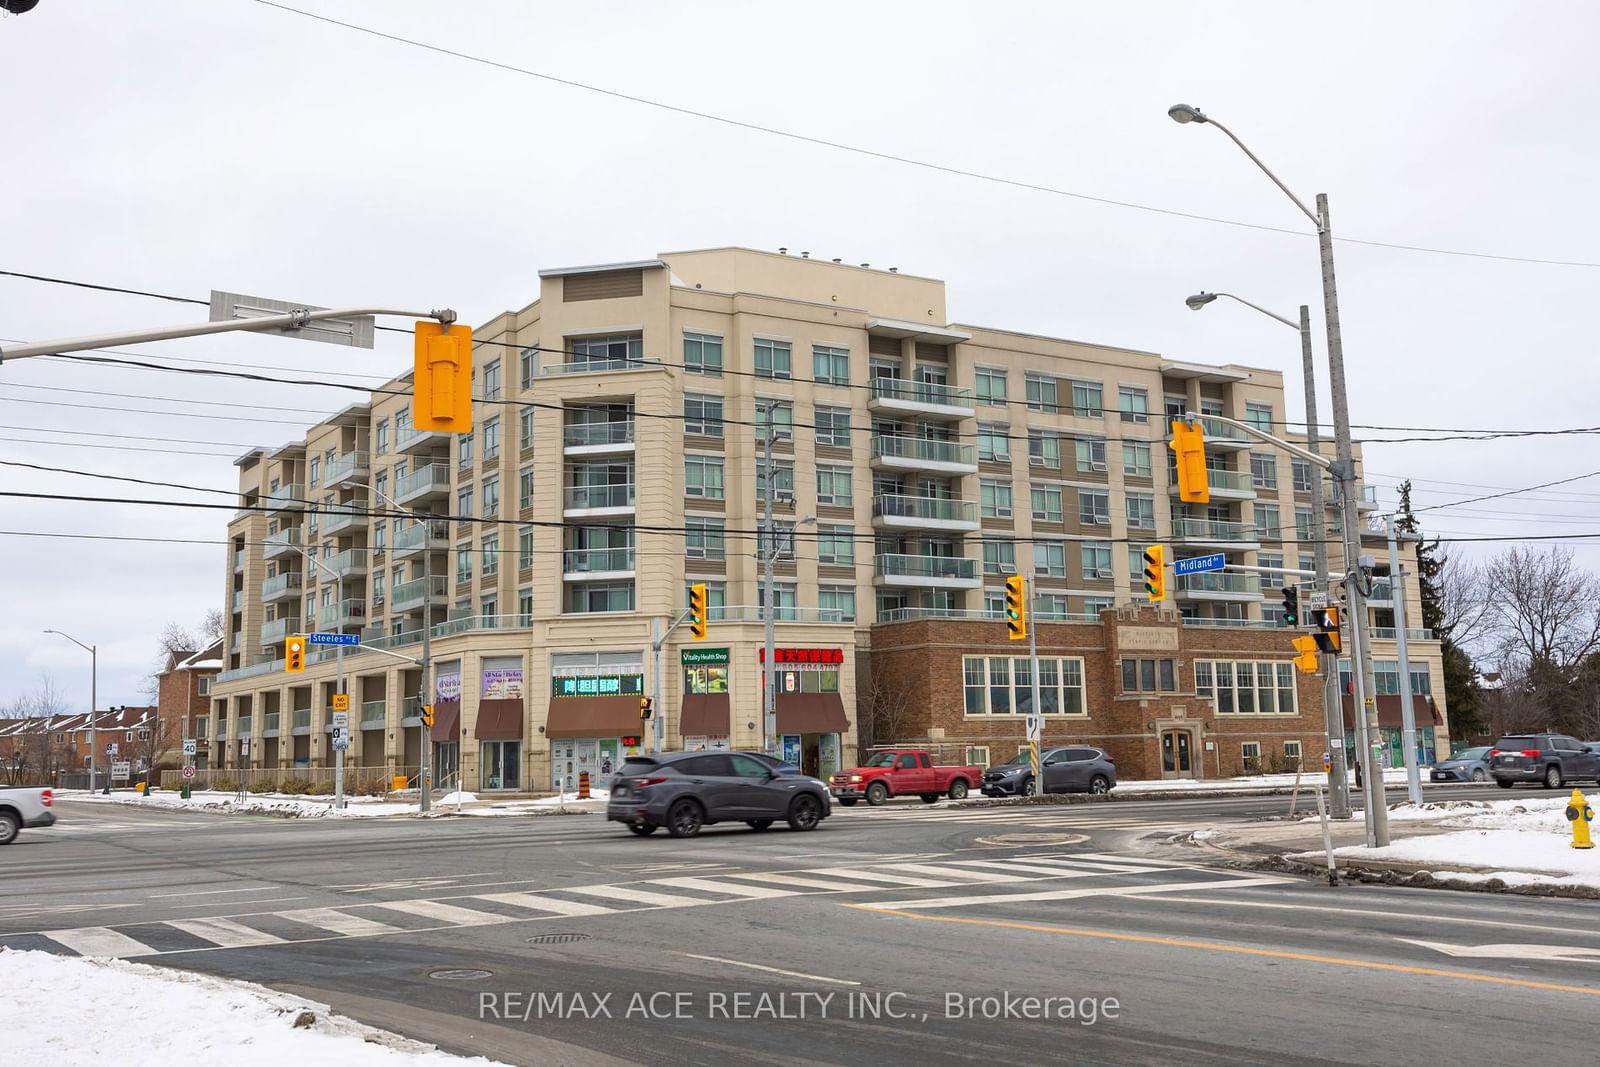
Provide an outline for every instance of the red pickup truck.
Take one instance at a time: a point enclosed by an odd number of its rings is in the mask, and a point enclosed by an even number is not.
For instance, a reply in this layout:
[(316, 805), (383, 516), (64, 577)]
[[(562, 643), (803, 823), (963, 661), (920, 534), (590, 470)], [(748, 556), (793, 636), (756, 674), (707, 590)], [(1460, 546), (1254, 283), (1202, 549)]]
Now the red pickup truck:
[(927, 751), (897, 749), (877, 753), (862, 766), (843, 771), (832, 776), (829, 790), (842, 806), (851, 806), (864, 797), (869, 805), (880, 805), (892, 796), (919, 796), (926, 803), (934, 803), (944, 795), (954, 799), (965, 798), (970, 788), (982, 782), (983, 769), (975, 766), (934, 766)]

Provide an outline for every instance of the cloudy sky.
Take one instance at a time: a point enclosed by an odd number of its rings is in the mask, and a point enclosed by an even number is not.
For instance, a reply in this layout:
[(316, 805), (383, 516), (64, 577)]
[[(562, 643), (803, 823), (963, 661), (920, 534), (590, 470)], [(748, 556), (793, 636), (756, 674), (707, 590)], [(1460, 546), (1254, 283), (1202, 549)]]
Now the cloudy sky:
[[(1290, 417), (1301, 418), (1297, 336), (1238, 304), (1188, 312), (1181, 299), (1196, 289), (1228, 290), (1291, 316), (1303, 301), (1321, 316), (1316, 251), (1307, 221), (1216, 129), (1174, 125), (1165, 110), (1181, 99), (1228, 123), (1306, 200), (1327, 191), (1340, 236), (1461, 253), (1577, 263), (1556, 265), (1342, 243), (1337, 252), (1353, 423), (1522, 431), (1594, 425), (1594, 323), (1600, 232), (1594, 207), (1593, 41), (1600, 37), (1600, 8), (1582, 2), (1292, 5), (1279, 3), (733, 2), (536, 4), (518, 0), (299, 0), (302, 9), (516, 67), (745, 122), (1067, 192), (1293, 231), (1289, 233), (1195, 220), (944, 173), (685, 115), (359, 33), (253, 0), (43, 0), (31, 14), (0, 19), (7, 155), (0, 270), (202, 298), (212, 287), (327, 305), (453, 306), (474, 323), (533, 298), (538, 269), (724, 244), (799, 249), (946, 279), (951, 319), (1290, 371)], [(196, 623), (223, 596), (225, 512), (0, 497), (0, 704), (49, 673), (79, 707), (88, 698), (87, 656), (46, 627), (100, 646), (100, 704), (134, 702), (165, 622)], [(235, 456), (348, 403), (349, 393), (37, 360), (0, 365), (0, 459), (230, 490)], [(1368, 445), (1368, 466), (1386, 504), (1402, 476), (1417, 481), (1417, 505), (1442, 504), (1600, 469), (1592, 436)], [(201, 319), (205, 309), (0, 276), (0, 338), (34, 340)], [(410, 358), (406, 338), (389, 335), (371, 352), (265, 337), (181, 341), (140, 349), (148, 355), (298, 371), (354, 383), (391, 376)], [(1600, 532), (1600, 479), (1427, 514), (1430, 531), (1458, 539)], [(221, 501), (229, 498), (0, 465), (0, 491)], [(191, 544), (65, 538), (69, 534), (194, 540)], [(1503, 546), (1463, 541), (1452, 551), (1479, 556)], [(1599, 570), (1600, 551), (1573, 544)], [(1418, 436), (1373, 428), (1367, 438)]]

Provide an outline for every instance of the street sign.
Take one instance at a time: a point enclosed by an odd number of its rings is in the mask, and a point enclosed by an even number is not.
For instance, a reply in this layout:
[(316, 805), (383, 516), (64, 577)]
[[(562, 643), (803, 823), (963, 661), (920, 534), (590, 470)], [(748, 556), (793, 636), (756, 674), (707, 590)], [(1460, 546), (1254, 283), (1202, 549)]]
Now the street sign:
[[(375, 322), (373, 316), (357, 316), (352, 318), (315, 320), (298, 327), (287, 327), (274, 331), (284, 336), (369, 349), (374, 347)], [(311, 305), (216, 291), (211, 292), (209, 320), (213, 322), (255, 319), (301, 311), (320, 311), (329, 309)]]
[(250, 750), (250, 738), (244, 738), (240, 740), (240, 753), (241, 757), (248, 755)]
[(196, 770), (195, 765), (189, 764), (185, 764), (182, 769), (182, 777), (187, 780), (195, 778)]
[(197, 743), (196, 739), (184, 739), (182, 743), (182, 752), (184, 756), (189, 757), (195, 756), (197, 752)]
[(117, 743), (109, 743), (106, 747), (106, 754), (109, 756), (115, 756), (119, 751)]
[(331, 725), (335, 730), (342, 729), (347, 729), (349, 725), (349, 712), (346, 710), (335, 710), (331, 716)]
[(112, 776), (113, 780), (126, 780), (130, 778), (131, 772), (131, 763), (125, 761), (112, 763)]
[(345, 726), (336, 725), (332, 731), (331, 742), (332, 748), (338, 751), (343, 751), (349, 748), (349, 735), (348, 730)]
[(349, 694), (345, 693), (336, 693), (332, 695), (332, 707), (335, 712), (348, 712), (350, 704)]
[(1203, 556), (1174, 561), (1174, 573), (1180, 576), (1225, 569), (1226, 557), (1222, 552)]
[(307, 642), (311, 644), (332, 645), (347, 645), (352, 646), (360, 644), (360, 636), (355, 634), (331, 633), (313, 633), (305, 635)]

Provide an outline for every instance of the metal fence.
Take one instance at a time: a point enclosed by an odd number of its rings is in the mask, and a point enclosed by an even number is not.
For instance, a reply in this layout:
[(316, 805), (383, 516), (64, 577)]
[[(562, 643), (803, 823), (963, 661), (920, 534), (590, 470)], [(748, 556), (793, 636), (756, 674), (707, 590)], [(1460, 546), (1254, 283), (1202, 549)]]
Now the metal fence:
[[(262, 793), (275, 792), (314, 795), (333, 795), (336, 768), (305, 768), (223, 768), (198, 770), (188, 784), (196, 790), (244, 791)], [(391, 775), (389, 768), (348, 766), (344, 769), (346, 793), (379, 795), (390, 791)], [(160, 773), (160, 788), (177, 791), (185, 782), (181, 770), (168, 769)], [(408, 776), (408, 786), (415, 788), (415, 774)]]

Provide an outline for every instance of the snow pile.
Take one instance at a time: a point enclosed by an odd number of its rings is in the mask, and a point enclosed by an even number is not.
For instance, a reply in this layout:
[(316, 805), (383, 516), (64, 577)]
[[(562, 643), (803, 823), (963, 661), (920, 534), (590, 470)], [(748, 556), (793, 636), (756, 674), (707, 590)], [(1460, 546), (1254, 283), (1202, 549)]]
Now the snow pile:
[[(1118, 793), (1148, 792), (1229, 790), (1234, 789), (1271, 788), (1292, 789), (1296, 782), (1296, 774), (1269, 774), (1217, 779), (1203, 779), (1119, 780), (1115, 788)], [(1300, 788), (1309, 794), (1317, 783), (1326, 783), (1326, 778), (1320, 768), (1314, 771), (1308, 769), (1299, 776)], [(1405, 768), (1391, 768), (1384, 771), (1385, 784), (1404, 784), (1406, 780)]]
[[(530, 806), (555, 806), (564, 804), (569, 805), (576, 803), (581, 803), (576, 792), (572, 792), (543, 798), (529, 802)], [(603, 803), (609, 801), (610, 791), (604, 788), (591, 788), (589, 800)]]
[(239, 1067), (401, 1067), (494, 1065), (484, 1058), (465, 1059), (332, 1013), (326, 1005), (251, 984), (119, 960), (58, 956), (43, 952), (0, 949), (0, 986), (8, 992), (0, 1001), (0, 1025), (7, 1063), (94, 1067), (129, 1056), (151, 1062), (225, 1063)]
[(207, 790), (193, 791), (189, 800), (183, 799), (179, 793), (159, 790), (147, 796), (127, 793), (114, 793), (109, 796), (90, 794), (72, 798), (103, 803), (150, 807), (158, 806), (175, 810), (202, 811), (225, 814), (266, 813), (297, 817), (374, 817), (417, 813), (418, 805), (414, 803), (394, 802), (365, 797), (346, 797), (346, 809), (334, 809), (332, 796), (317, 799), (283, 794), (244, 794), (242, 801), (238, 792)]
[(1570, 827), (1565, 818), (1566, 795), (1532, 800), (1468, 801), (1394, 805), (1389, 810), (1390, 822), (1437, 822), (1443, 826), (1481, 829), (1545, 831), (1569, 833)]

